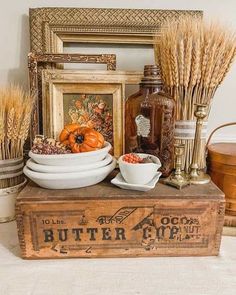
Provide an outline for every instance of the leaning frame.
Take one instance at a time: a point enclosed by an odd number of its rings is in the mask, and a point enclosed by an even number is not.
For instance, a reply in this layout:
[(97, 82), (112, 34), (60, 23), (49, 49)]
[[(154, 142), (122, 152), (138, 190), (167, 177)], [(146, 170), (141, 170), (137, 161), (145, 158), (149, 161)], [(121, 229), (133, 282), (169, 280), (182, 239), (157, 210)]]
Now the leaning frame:
[(173, 19), (178, 19), (183, 16), (191, 16), (197, 18), (201, 18), (204, 12), (197, 10), (166, 10), (120, 9), (82, 8), (34, 8), (30, 10), (30, 27), (31, 51), (45, 53), (56, 53), (63, 52), (63, 44), (66, 42), (92, 43), (135, 44), (153, 44), (153, 35), (160, 35), (160, 28), (166, 20)]
[(35, 106), (32, 115), (32, 119), (30, 131), (30, 137), (31, 143), (35, 136), (42, 131), (42, 126), (41, 105), (42, 101), (41, 84), (41, 71), (44, 66), (49, 67), (53, 65), (64, 63), (84, 63), (103, 64), (107, 64), (107, 70), (115, 71), (116, 67), (116, 55), (112, 54), (100, 54), (96, 55), (76, 54), (42, 54), (30, 53), (28, 56), (29, 80), (30, 82), (30, 92), (32, 96), (36, 97), (35, 102)]
[[(59, 131), (63, 128), (63, 124), (61, 121), (64, 116), (62, 115), (61, 106), (62, 103), (57, 103), (58, 100), (62, 101), (62, 93), (67, 91), (71, 93), (76, 93), (80, 88), (80, 92), (83, 88), (86, 93), (90, 93), (93, 88), (96, 93), (110, 93), (114, 92), (113, 109), (113, 118), (114, 146), (114, 156), (117, 158), (124, 153), (124, 119), (125, 85), (136, 85), (140, 83), (142, 75), (142, 72), (126, 71), (110, 71), (108, 76), (107, 71), (73, 70), (46, 69), (42, 71), (42, 82), (43, 104), (43, 124), (44, 128), (43, 131), (47, 136), (58, 137)], [(57, 107), (58, 104), (61, 107)]]

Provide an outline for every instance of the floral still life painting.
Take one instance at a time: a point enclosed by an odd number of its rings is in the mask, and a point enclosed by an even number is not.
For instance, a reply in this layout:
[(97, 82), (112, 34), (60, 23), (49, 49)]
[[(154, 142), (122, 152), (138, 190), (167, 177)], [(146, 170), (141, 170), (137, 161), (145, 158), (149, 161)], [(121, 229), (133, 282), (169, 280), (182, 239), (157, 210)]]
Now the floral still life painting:
[(105, 140), (113, 145), (113, 94), (68, 94), (63, 94), (64, 123), (64, 124), (77, 123), (82, 126), (86, 126), (94, 129), (103, 134)]

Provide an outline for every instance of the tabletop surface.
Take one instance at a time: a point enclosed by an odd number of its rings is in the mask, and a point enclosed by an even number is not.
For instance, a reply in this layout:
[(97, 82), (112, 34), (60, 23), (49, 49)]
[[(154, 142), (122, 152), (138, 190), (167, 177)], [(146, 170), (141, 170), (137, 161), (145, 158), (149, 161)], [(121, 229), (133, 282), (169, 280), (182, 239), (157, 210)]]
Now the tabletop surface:
[(152, 295), (171, 295), (175, 294), (188, 295), (234, 295), (236, 291), (236, 237), (223, 236), (222, 242), (220, 256), (216, 257), (198, 257), (144, 258), (104, 259), (76, 259), (54, 260), (24, 260), (20, 258), (20, 251), (17, 237), (15, 221), (10, 223), (0, 224), (0, 295), (88, 295), (98, 294), (107, 295), (132, 295), (137, 294)]
[(98, 184), (93, 186), (76, 189), (66, 190), (52, 190), (41, 188), (32, 182), (27, 185), (18, 196), (17, 200), (21, 202), (42, 201), (70, 200), (95, 199), (117, 199), (136, 198), (161, 199), (169, 198), (176, 199), (198, 199), (202, 198), (204, 200), (224, 200), (224, 194), (217, 188), (215, 184), (211, 182), (208, 184), (198, 186), (194, 185), (191, 185), (182, 190), (177, 189), (163, 184), (159, 182), (154, 189), (146, 192), (143, 192), (131, 190), (123, 190), (111, 184), (110, 181), (115, 175), (116, 171), (107, 178), (107, 179), (102, 182)]

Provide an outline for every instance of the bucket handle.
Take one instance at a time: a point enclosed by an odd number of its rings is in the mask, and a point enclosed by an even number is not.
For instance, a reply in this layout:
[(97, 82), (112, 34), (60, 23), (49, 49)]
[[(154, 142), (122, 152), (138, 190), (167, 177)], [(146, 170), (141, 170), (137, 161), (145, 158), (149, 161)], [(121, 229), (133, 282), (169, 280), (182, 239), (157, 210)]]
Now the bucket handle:
[(236, 122), (230, 122), (232, 123), (227, 123), (220, 126), (214, 129), (211, 133), (207, 141), (206, 146), (206, 153), (211, 139), (215, 132), (222, 128), (230, 126), (236, 125)]

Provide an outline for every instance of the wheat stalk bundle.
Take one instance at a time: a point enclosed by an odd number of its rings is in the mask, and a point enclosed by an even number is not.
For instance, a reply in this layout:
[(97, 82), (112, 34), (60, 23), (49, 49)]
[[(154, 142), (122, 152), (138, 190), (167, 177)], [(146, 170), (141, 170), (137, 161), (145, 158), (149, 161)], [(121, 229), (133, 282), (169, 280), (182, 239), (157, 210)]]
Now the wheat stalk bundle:
[[(23, 147), (28, 135), (32, 109), (34, 103), (34, 99), (19, 86), (15, 85), (11, 85), (4, 88), (0, 88), (0, 155), (0, 163), (4, 163), (3, 160), (7, 160), (21, 158), (23, 157)], [(20, 175), (12, 178), (0, 179), (0, 188), (10, 187), (18, 184), (22, 182), (24, 176)], [(1, 171), (2, 175), (4, 174), (3, 165)]]
[[(163, 27), (161, 36), (155, 38), (154, 47), (156, 60), (160, 67), (165, 90), (176, 99), (177, 116), (175, 120), (184, 122), (195, 120), (194, 116), (195, 104), (200, 103), (207, 104), (210, 110), (212, 99), (218, 87), (224, 79), (232, 63), (236, 53), (236, 37), (235, 33), (217, 23), (209, 23), (189, 17), (185, 17), (177, 21), (168, 21)], [(194, 138), (188, 139), (184, 138), (177, 138), (175, 142), (185, 144), (185, 161), (183, 167), (186, 171), (191, 163)], [(203, 149), (205, 148), (205, 138), (202, 141), (202, 150), (201, 168), (204, 168), (205, 162)]]

